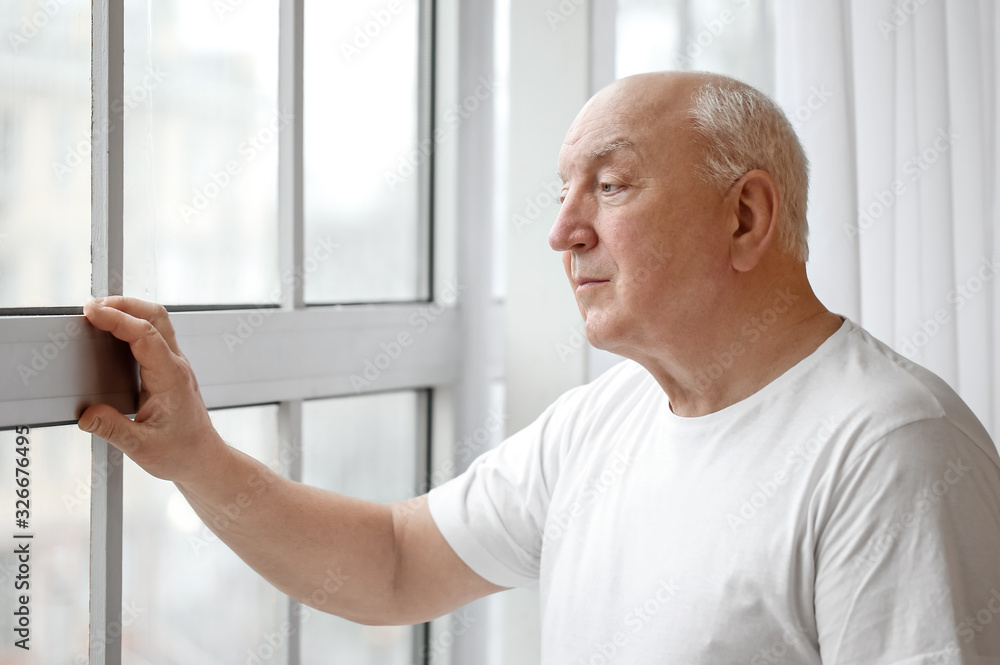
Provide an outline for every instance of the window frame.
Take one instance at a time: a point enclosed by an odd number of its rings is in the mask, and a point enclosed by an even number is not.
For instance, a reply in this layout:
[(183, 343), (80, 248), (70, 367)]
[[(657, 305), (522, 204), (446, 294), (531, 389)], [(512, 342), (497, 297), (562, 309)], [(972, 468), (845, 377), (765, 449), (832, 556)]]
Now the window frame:
[[(486, 107), (435, 145), (430, 157), (419, 165), (423, 280), (430, 287), (430, 300), (402, 303), (347, 305), (305, 305), (303, 279), (283, 280), (279, 306), (169, 308), (180, 346), (191, 361), (208, 408), (277, 403), (280, 446), (292, 449), (282, 473), (295, 481), (301, 478), (302, 401), (390, 390), (420, 390), (417, 492), (427, 491), (434, 467), (451, 466), (454, 442), (487, 420), (490, 382), (502, 375), (500, 307), (490, 299), (491, 262), (489, 225), (476, 223), (492, 214), (492, 111)], [(126, 413), (135, 413), (139, 371), (126, 345), (87, 325), (80, 308), (0, 309), (0, 363), (9, 378), (0, 385), (0, 429), (74, 423), (87, 404), (107, 402)], [(124, 74), (124, 0), (96, 0), (92, 4), (92, 211), (92, 296), (123, 294), (123, 123), (112, 116), (113, 101), (122, 98)], [(419, 0), (420, 48), (418, 137), (432, 137), (434, 126), (445, 126), (444, 113), (480, 84), (479, 77), (492, 71), (492, 1), (460, 13), (458, 0)], [(122, 454), (100, 438), (92, 437), (93, 468), (108, 470), (91, 478), (90, 664), (120, 665), (122, 578)], [(305, 255), (303, 213), (303, 0), (279, 0), (278, 109), (293, 109), (290, 125), (278, 136), (278, 246), (280, 274), (302, 275)], [(376, 356), (380, 346), (411, 326), (415, 315), (427, 323), (408, 350), (380, 372), (378, 379), (358, 391), (350, 380), (362, 369), (361, 360)], [(75, 331), (31, 382), (18, 380), (18, 369), (67, 329)], [(426, 663), (432, 635), (448, 633), (444, 617), (414, 629), (413, 663)], [(232, 337), (242, 323), (261, 321), (232, 351)], [(298, 665), (299, 639), (289, 640), (284, 663)], [(298, 636), (295, 602), (289, 599), (286, 616)]]

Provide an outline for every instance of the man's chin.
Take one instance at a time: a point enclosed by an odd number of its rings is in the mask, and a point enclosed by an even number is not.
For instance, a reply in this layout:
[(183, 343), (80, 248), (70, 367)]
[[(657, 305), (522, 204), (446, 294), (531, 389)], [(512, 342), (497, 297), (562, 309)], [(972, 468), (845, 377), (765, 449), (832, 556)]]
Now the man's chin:
[(606, 322), (601, 322), (597, 316), (588, 316), (585, 322), (585, 334), (588, 341), (592, 347), (610, 352), (614, 346), (613, 337), (608, 335)]

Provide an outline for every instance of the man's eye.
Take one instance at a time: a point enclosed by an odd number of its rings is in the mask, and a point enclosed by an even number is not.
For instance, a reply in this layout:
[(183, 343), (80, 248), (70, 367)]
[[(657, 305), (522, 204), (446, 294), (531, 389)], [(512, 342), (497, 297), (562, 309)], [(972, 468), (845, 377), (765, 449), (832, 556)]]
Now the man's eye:
[(564, 190), (561, 191), (558, 199), (558, 203), (561, 204), (564, 202), (567, 195), (568, 191), (564, 189)]
[(612, 193), (618, 190), (622, 186), (618, 185), (609, 183), (601, 183), (602, 193)]

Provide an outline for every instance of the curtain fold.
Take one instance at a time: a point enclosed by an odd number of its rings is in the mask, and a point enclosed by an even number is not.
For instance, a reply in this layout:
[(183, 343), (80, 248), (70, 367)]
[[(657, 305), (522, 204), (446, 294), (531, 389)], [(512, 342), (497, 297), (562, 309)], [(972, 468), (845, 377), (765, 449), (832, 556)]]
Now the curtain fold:
[[(776, 0), (776, 97), (796, 124), (811, 161), (809, 275), (820, 298), (832, 310), (854, 318), (897, 351), (936, 372), (959, 392), (996, 439), (1000, 438), (1000, 287), (1000, 209), (998, 205), (998, 53), (994, 42), (1000, 17), (992, 0)], [(812, 103), (818, 88), (827, 92), (823, 104)]]
[[(812, 187), (810, 191), (810, 276), (819, 292), (825, 293), (828, 308), (857, 320), (860, 316), (860, 283), (858, 247), (846, 237), (841, 229), (849, 222), (857, 204), (855, 169), (854, 91), (850, 40), (849, 13), (840, 2), (825, 0), (807, 3), (790, 0), (777, 0), (776, 8), (775, 60), (776, 64), (775, 84), (777, 100), (784, 106), (806, 147), (810, 162), (811, 181), (824, 183), (824, 187)], [(811, 269), (817, 265), (838, 265), (844, 268), (832, 279)]]

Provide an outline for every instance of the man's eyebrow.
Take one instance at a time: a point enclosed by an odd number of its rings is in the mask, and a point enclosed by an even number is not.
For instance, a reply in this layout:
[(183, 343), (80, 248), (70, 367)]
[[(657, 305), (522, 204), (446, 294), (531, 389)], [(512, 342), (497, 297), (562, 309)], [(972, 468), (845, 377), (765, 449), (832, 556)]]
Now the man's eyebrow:
[[(591, 161), (599, 159), (604, 157), (616, 150), (623, 148), (633, 148), (634, 144), (630, 141), (626, 139), (618, 139), (590, 151), (587, 156)], [(558, 168), (556, 174), (562, 182), (566, 182), (566, 179)]]
[(633, 147), (632, 142), (625, 139), (620, 139), (607, 144), (606, 144), (591, 151), (588, 156), (592, 159), (595, 159), (603, 157), (618, 149), (628, 147)]

